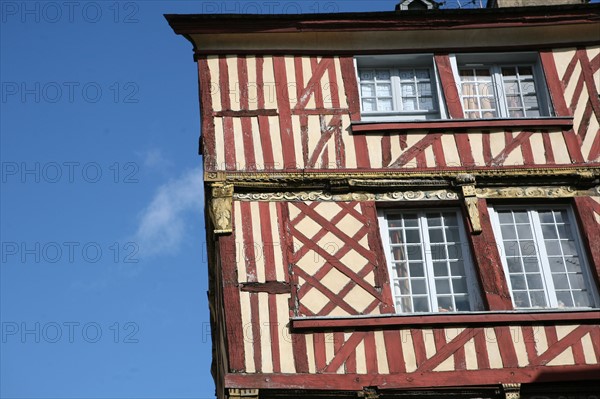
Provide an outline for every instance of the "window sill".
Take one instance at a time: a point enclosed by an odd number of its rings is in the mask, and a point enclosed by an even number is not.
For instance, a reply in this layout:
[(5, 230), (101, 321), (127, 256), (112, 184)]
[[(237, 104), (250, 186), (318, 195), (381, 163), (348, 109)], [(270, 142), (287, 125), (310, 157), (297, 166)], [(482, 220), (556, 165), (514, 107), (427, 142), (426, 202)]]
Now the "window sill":
[(447, 314), (434, 313), (430, 314), (406, 315), (391, 314), (387, 315), (338, 317), (313, 317), (291, 318), (291, 324), (293, 330), (312, 329), (374, 328), (387, 327), (432, 326), (465, 325), (473, 326), (477, 325), (522, 324), (548, 324), (570, 322), (591, 322), (600, 323), (600, 310), (596, 309), (589, 310), (574, 310), (570, 311), (558, 310), (542, 310), (489, 312), (491, 311)]
[(510, 119), (506, 118), (488, 119), (461, 119), (410, 121), (381, 121), (377, 122), (371, 121), (354, 121), (351, 126), (353, 133), (366, 133), (382, 131), (419, 129), (424, 130), (438, 130), (459, 129), (482, 128), (504, 128), (527, 127), (557, 127), (570, 129), (573, 125), (573, 117), (544, 117), (542, 118), (516, 118)]

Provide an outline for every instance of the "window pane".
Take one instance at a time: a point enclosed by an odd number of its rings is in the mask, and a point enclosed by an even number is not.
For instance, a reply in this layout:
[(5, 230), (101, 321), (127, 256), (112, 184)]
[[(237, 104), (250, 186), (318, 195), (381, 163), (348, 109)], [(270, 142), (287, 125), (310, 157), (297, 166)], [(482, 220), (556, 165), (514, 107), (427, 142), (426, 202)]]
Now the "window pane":
[(434, 276), (438, 277), (447, 276), (448, 276), (448, 267), (446, 262), (433, 262), (434, 270)]
[(531, 293), (531, 307), (546, 307), (547, 303), (545, 295), (543, 291), (535, 291)]
[(418, 219), (416, 215), (406, 215), (408, 216), (404, 216), (404, 226), (407, 227), (419, 227)]
[[(476, 283), (468, 281), (465, 269), (464, 251), (468, 251), (468, 244), (461, 242), (461, 236), (465, 233), (460, 231), (456, 212), (440, 212), (430, 211), (426, 212), (400, 214), (396, 213), (389, 214), (387, 226), (390, 239), (390, 258), (403, 261), (394, 261), (391, 274), (394, 281), (394, 293), (397, 309), (402, 312), (455, 311), (459, 302), (461, 310), (468, 310), (472, 307), (468, 290)], [(410, 298), (410, 306), (405, 299)]]
[(377, 110), (380, 111), (392, 111), (393, 109), (393, 103), (391, 98), (389, 99), (379, 99), (377, 105)]
[(386, 80), (390, 80), (391, 75), (389, 70), (377, 70), (376, 75), (376, 79), (379, 81)]
[(470, 310), (469, 301), (467, 296), (457, 296), (455, 297), (456, 309), (458, 311), (466, 311)]
[(403, 108), (404, 111), (414, 111), (418, 109), (417, 103), (417, 99), (415, 98), (406, 98), (402, 100)]
[(517, 308), (527, 308), (531, 307), (531, 303), (529, 299), (529, 295), (525, 292), (521, 291), (513, 291), (514, 300), (516, 309)]
[(420, 96), (431, 96), (432, 94), (432, 92), (431, 83), (418, 83), (418, 91)]
[(569, 289), (569, 282), (567, 276), (567, 274), (561, 273), (556, 273), (558, 274), (553, 274), (553, 281), (555, 289)]
[[(510, 280), (513, 299), (517, 308), (536, 307), (558, 307), (591, 306), (589, 291), (591, 285), (581, 266), (581, 257), (568, 213), (562, 209), (545, 209), (540, 210), (534, 209), (529, 211), (522, 209), (497, 211), (499, 225), (493, 227), (502, 240), (504, 247), (503, 255), (505, 270)], [(514, 232), (511, 227), (516, 229), (516, 240)]]
[(574, 306), (579, 307), (591, 307), (591, 303), (590, 298), (587, 292), (586, 292), (580, 291), (582, 292), (573, 292), (574, 304)]
[(509, 272), (512, 273), (521, 273), (523, 270), (520, 258), (510, 257), (512, 258), (507, 258), (507, 263)]
[(425, 276), (424, 265), (421, 263), (411, 263), (409, 267), (410, 270), (410, 274), (411, 278), (418, 277), (423, 277)]
[(407, 97), (412, 97), (416, 95), (416, 89), (414, 84), (412, 83), (402, 83), (401, 88), (402, 96), (404, 97), (409, 96)]
[(375, 85), (373, 84), (361, 84), (361, 95), (364, 97), (374, 97), (375, 95)]
[(568, 307), (573, 307), (574, 304), (571, 296), (570, 292), (566, 291), (560, 291), (556, 293), (559, 308)]
[(435, 283), (436, 283), (436, 290), (438, 294), (451, 294), (450, 283), (447, 279), (437, 279)]
[(537, 257), (526, 257), (522, 259), (524, 267), (525, 272), (539, 272), (540, 268), (539, 263)]
[(465, 275), (464, 264), (462, 261), (453, 261), (455, 262), (450, 262), (450, 271), (453, 276), (463, 276)]
[(374, 99), (363, 99), (362, 101), (363, 111), (368, 112), (377, 110), (376, 109), (376, 103)]
[(447, 312), (454, 311), (454, 308), (451, 297), (438, 297), (438, 311), (443, 312)]
[(510, 277), (511, 281), (512, 289), (515, 290), (523, 290), (527, 289), (525, 279), (523, 275), (513, 275)]
[(430, 229), (429, 232), (429, 238), (431, 243), (440, 243), (444, 242), (444, 235), (442, 229)]
[(426, 283), (424, 279), (412, 279), (411, 282), (412, 293), (416, 295), (421, 294), (427, 294), (427, 288)]
[(528, 288), (531, 290), (539, 290), (544, 288), (542, 283), (542, 279), (540, 274), (528, 274), (527, 276), (527, 280)]
[(378, 84), (377, 87), (377, 96), (380, 97), (391, 97), (392, 95), (392, 91), (391, 84)]
[(429, 312), (429, 301), (427, 297), (417, 297), (416, 299), (415, 297), (413, 301), (414, 305), (414, 311), (417, 312)]
[(408, 277), (408, 273), (407, 264), (403, 262), (399, 263), (396, 263), (394, 268), (396, 276), (397, 277), (401, 277), (403, 278)]
[(454, 293), (467, 293), (467, 289), (466, 278), (462, 277), (463, 278), (454, 279), (452, 280), (452, 284)]
[(360, 72), (360, 79), (361, 81), (368, 80), (374, 80), (374, 78), (375, 74), (373, 70), (367, 70), (361, 69)]
[(431, 97), (422, 97), (420, 98), (419, 99), (419, 109), (422, 110), (432, 110), (434, 109), (433, 102), (433, 98)]

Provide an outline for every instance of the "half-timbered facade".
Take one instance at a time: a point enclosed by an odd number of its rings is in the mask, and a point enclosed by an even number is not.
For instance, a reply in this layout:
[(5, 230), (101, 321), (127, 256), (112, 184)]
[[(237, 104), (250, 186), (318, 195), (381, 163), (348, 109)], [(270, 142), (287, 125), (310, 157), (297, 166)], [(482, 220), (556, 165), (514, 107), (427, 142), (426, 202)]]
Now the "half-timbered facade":
[(371, 398), (455, 396), (465, 398), (598, 397), (600, 370), (600, 4), (578, 5), (450, 10), (432, 9), (369, 13), (292, 15), (167, 15), (170, 26), (193, 42), (199, 77), (202, 125), (201, 144), (205, 181), (214, 377), (219, 398), (332, 397), (367, 397)]

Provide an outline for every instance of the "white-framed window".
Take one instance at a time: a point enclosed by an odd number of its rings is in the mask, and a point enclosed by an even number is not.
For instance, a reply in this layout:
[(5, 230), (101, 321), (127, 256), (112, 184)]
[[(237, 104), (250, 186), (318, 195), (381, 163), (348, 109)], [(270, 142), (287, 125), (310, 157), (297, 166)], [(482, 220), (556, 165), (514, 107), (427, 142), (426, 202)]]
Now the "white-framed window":
[(358, 84), (360, 97), (361, 113), (364, 120), (413, 120), (436, 119), (444, 118), (446, 114), (443, 105), (443, 100), (435, 66), (433, 62), (433, 55), (375, 56), (362, 56), (356, 58)]
[(520, 52), (518, 53), (491, 53), (453, 54), (449, 56), (452, 72), (457, 86), (460, 99), (445, 98), (438, 70), (432, 54), (361, 56), (355, 57), (362, 121), (401, 121), (435, 119), (441, 120), (449, 118), (445, 105), (451, 101), (460, 101), (465, 119), (528, 118), (547, 117), (554, 116), (542, 68), (537, 52)]
[(391, 286), (397, 313), (440, 312), (475, 311), (483, 309), (476, 277), (474, 271), (465, 229), (458, 209), (429, 209), (425, 210), (381, 210), (378, 214), (381, 233), (389, 271)]
[(581, 243), (573, 212), (568, 206), (552, 206), (514, 207), (498, 206), (489, 208), (495, 235), (500, 248), (503, 266), (515, 309), (542, 308), (591, 308), (599, 306), (598, 296)]
[(534, 118), (552, 115), (549, 98), (542, 69), (536, 53), (507, 53), (505, 54), (467, 54), (453, 56), (453, 68), (461, 99), (464, 117), (470, 119), (513, 118)]

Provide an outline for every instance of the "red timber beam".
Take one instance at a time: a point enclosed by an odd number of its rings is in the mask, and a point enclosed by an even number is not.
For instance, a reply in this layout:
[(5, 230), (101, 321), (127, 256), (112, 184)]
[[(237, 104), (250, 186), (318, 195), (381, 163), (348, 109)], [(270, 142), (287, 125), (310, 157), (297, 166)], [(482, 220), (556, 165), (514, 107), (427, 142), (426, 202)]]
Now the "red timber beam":
[[(491, 223), (490, 217), (485, 199), (479, 199), (477, 203), (482, 231), (480, 234), (473, 234), (472, 227), (469, 220), (465, 220), (465, 225), (468, 226), (469, 232), (470, 242), (480, 284), (483, 294), (483, 298), (487, 306), (487, 310), (512, 310), (513, 306), (502, 265), (500, 255)], [(468, 212), (463, 212), (464, 217), (468, 219)]]
[(402, 389), (436, 387), (444, 387), (493, 385), (501, 383), (538, 383), (563, 381), (596, 380), (600, 369), (599, 365), (579, 365), (575, 366), (553, 367), (510, 368), (479, 370), (464, 370), (445, 372), (420, 372), (408, 374), (392, 374), (388, 375), (374, 374), (229, 374), (225, 375), (225, 386), (230, 388), (287, 389), (305, 389), (309, 387), (316, 390), (324, 390), (361, 391), (365, 386), (376, 387), (383, 389)]
[(600, 223), (598, 223), (597, 218), (600, 217), (600, 203), (589, 197), (577, 197), (573, 199), (575, 212), (578, 218), (579, 224), (582, 230), (582, 237), (588, 253), (597, 286), (600, 287)]
[(434, 58), (440, 77), (442, 88), (448, 109), (449, 116), (453, 119), (463, 119), (464, 115), (460, 98), (452, 70), (450, 59), (448, 54), (436, 54)]
[(238, 278), (236, 262), (236, 246), (234, 234), (220, 236), (218, 239), (221, 263), (223, 286), (223, 298), (229, 360), (229, 370), (233, 372), (245, 370), (244, 356), (244, 347), (242, 344), (244, 340), (240, 300), (240, 292), (238, 286)]

